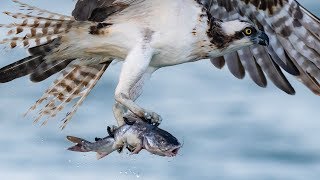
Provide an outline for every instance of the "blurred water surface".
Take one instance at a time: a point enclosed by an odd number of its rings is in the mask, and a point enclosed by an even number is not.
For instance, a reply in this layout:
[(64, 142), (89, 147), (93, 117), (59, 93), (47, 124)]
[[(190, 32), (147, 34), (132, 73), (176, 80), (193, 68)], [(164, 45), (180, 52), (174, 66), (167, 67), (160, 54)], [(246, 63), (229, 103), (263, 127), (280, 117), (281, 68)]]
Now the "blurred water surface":
[[(97, 161), (93, 153), (84, 154), (71, 152), (64, 150), (70, 145), (65, 139), (65, 135), (75, 135), (89, 139), (106, 134), (106, 125), (115, 124), (112, 112), (113, 96), (121, 64), (113, 65), (107, 72), (68, 126), (63, 132), (58, 129), (60, 124), (59, 120), (51, 121), (46, 127), (40, 127), (32, 124), (32, 118), (23, 118), (23, 114), (51, 83), (53, 79), (39, 84), (34, 84), (23, 78), (7, 84), (2, 84), (0, 88), (0, 133), (0, 179), (29, 179), (36, 180), (75, 179), (79, 180), (92, 179), (120, 180), (135, 179), (186, 179), (253, 180), (283, 180), (319, 179), (320, 175), (320, 109), (320, 98), (314, 95), (293, 78), (289, 78), (297, 91), (297, 96), (289, 96), (277, 89), (270, 83), (268, 88), (262, 89), (254, 85), (248, 77), (241, 81), (235, 79), (226, 69), (222, 70), (214, 69), (208, 61), (202, 61), (163, 69), (154, 74), (150, 82), (146, 85), (144, 93), (139, 102), (143, 107), (147, 107), (161, 114), (164, 119), (161, 127), (172, 133), (185, 143), (178, 157), (172, 159), (153, 156), (145, 152), (135, 156), (130, 156), (126, 153), (120, 154), (115, 153), (102, 160)], [(27, 0), (28, 3), (57, 12), (70, 15), (75, 2), (70, 0), (58, 0), (52, 1), (36, 0)], [(25, 56), (24, 50), (20, 49), (12, 52), (1, 52), (0, 61), (1, 66), (5, 65)], [(320, 17), (320, 1), (307, 0), (301, 3)], [(6, 0), (0, 2), (0, 11), (11, 10), (15, 7), (12, 2)], [(7, 23), (13, 20), (1, 14), (0, 23)]]

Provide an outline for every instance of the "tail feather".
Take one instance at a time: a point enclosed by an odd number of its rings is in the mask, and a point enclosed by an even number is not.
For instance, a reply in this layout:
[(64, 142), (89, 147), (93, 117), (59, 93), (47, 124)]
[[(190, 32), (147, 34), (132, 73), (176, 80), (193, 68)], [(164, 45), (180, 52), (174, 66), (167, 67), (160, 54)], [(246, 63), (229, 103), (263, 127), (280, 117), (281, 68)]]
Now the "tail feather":
[(68, 66), (74, 59), (69, 59), (65, 60), (57, 60), (46, 62), (46, 61), (41, 63), (31, 75), (30, 78), (32, 82), (40, 82), (59, 72)]
[[(8, 29), (7, 34), (8, 37), (4, 39), (0, 39), (0, 44), (10, 44), (11, 48), (14, 48), (18, 46), (29, 47), (38, 46), (49, 42), (57, 38), (61, 37), (68, 32), (73, 26), (77, 26), (81, 22), (77, 22), (71, 18), (62, 15), (52, 14), (47, 17), (42, 17), (38, 15), (40, 14), (35, 15), (19, 13), (3, 12), (7, 15), (17, 19), (21, 19), (24, 21), (19, 23), (19, 22), (6, 25), (7, 24), (0, 24), (0, 28), (4, 28)], [(44, 11), (48, 14), (50, 12)]]
[[(18, 46), (29, 47), (35, 46), (39, 46), (43, 44), (47, 43), (55, 39), (60, 38), (62, 37), (65, 32), (67, 32), (67, 29), (60, 28), (49, 30), (46, 28), (40, 29), (42, 30), (38, 30), (35, 28), (31, 28), (30, 31), (30, 33), (28, 33), (24, 36), (20, 37), (16, 36), (16, 37), (7, 38), (0, 40), (0, 44), (10, 44), (10, 46), (12, 49)], [(23, 28), (19, 27), (14, 31), (22, 31), (25, 29)], [(7, 33), (10, 33), (11, 29), (10, 31)]]
[[(36, 19), (25, 19), (21, 22), (19, 22), (8, 24), (0, 24), (0, 27), (10, 29), (11, 27), (14, 31), (16, 27), (17, 28), (35, 28), (39, 29), (51, 27), (57, 26), (63, 28), (67, 25), (67, 22), (72, 22), (74, 21), (69, 21), (63, 20), (65, 21), (57, 20), (52, 20), (40, 21)], [(7, 35), (18, 34), (19, 34), (24, 31), (17, 31), (16, 29), (16, 32), (12, 31), (7, 32)]]
[(6, 11), (2, 13), (4, 13), (5, 14), (12, 17), (12, 18), (19, 19), (32, 19), (43, 20), (47, 20), (51, 21), (49, 20), (60, 21), (66, 21), (63, 19), (55, 19), (48, 17), (44, 17), (27, 14), (21, 13), (13, 13)]
[(67, 114), (63, 121), (62, 129), (65, 127), (77, 110), (78, 108), (94, 87), (105, 71), (111, 62), (107, 64), (100, 64), (88, 66), (81, 66), (77, 65), (77, 61), (74, 63), (70, 64), (66, 69), (61, 72), (62, 75), (55, 81), (52, 87), (48, 89), (40, 99), (30, 108), (28, 112), (37, 109), (40, 105), (45, 104), (40, 110), (38, 116), (35, 120), (35, 123), (44, 118), (42, 125), (46, 124), (49, 119), (56, 116), (59, 112), (63, 110), (66, 105), (73, 100), (78, 99), (72, 108)]
[(28, 12), (29, 13), (36, 13), (38, 15), (42, 15), (46, 14), (49, 15), (50, 18), (55, 18), (67, 20), (73, 20), (74, 18), (70, 16), (68, 16), (53, 12), (47, 10), (41, 9), (37, 7), (26, 4), (21, 2), (17, 0), (11, 0), (15, 3), (16, 3), (20, 6), (20, 10), (24, 10)]
[(107, 63), (109, 64), (100, 64), (98, 67), (92, 68), (88, 71), (86, 73), (89, 81), (84, 83), (85, 87), (81, 92), (80, 95), (80, 99), (74, 104), (72, 109), (66, 116), (62, 121), (63, 121), (61, 128), (64, 129), (75, 113), (82, 104), (85, 99), (86, 98), (102, 76), (106, 69), (107, 69), (111, 62)]
[(28, 52), (32, 55), (46, 55), (50, 53), (50, 52), (61, 44), (60, 41), (61, 39), (59, 38), (57, 38), (53, 40), (52, 41), (42, 45), (34, 47), (28, 49)]
[(0, 83), (3, 83), (11, 81), (17, 78), (18, 78), (31, 74), (35, 74), (31, 77), (37, 77), (34, 81), (38, 82), (42, 79), (44, 79), (61, 70), (67, 66), (71, 61), (72, 60), (63, 61), (59, 62), (51, 63), (45, 61), (45, 56), (49, 53), (56, 47), (60, 45), (60, 39), (56, 39), (52, 41), (43, 45), (34, 47), (29, 49), (30, 56), (18, 61), (4, 67), (0, 69)]
[(0, 83), (5, 83), (13, 80), (27, 75), (33, 72), (35, 68), (36, 68), (44, 61), (42, 55), (37, 55), (35, 56), (30, 56), (25, 58), (21, 60), (4, 67), (0, 69)]

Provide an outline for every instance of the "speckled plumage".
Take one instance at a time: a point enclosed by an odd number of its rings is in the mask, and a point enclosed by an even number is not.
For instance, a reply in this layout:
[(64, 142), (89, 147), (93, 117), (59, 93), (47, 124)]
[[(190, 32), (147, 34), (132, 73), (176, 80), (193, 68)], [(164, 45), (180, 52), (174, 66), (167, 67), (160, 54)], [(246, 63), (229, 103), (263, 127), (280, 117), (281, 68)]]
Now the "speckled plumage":
[[(41, 104), (45, 99), (50, 102), (40, 111), (40, 118), (44, 115), (55, 116), (57, 107), (56, 103), (64, 104), (70, 102), (59, 98), (63, 94), (71, 94), (84, 84), (91, 82), (91, 86), (84, 85), (86, 92), (77, 97), (82, 102), (111, 62), (116, 59), (124, 62), (122, 68), (119, 79), (119, 83), (115, 91), (115, 100), (114, 113), (119, 125), (124, 123), (122, 116), (128, 110), (143, 119), (147, 119), (156, 124), (162, 121), (158, 114), (138, 106), (134, 101), (140, 96), (144, 82), (159, 68), (210, 58), (212, 63), (218, 68), (222, 68), (226, 64), (233, 75), (240, 79), (244, 78), (246, 70), (257, 85), (264, 87), (268, 84), (265, 75), (278, 87), (289, 94), (294, 94), (295, 91), (282, 72), (280, 67), (296, 77), (316, 94), (320, 94), (320, 86), (318, 82), (320, 78), (320, 38), (319, 34), (320, 24), (319, 19), (310, 13), (293, 0), (279, 0), (275, 1), (265, 0), (168, 0), (79, 0), (76, 5), (71, 17), (54, 13), (21, 3), (14, 0), (30, 13), (13, 13), (7, 12), (6, 14), (17, 19), (22, 19), (23, 22), (7, 25), (0, 25), (0, 27), (8, 29), (7, 38), (0, 40), (0, 44), (9, 44), (12, 49), (20, 45), (30, 49), (31, 56), (14, 64), (1, 69), (0, 73), (5, 74), (0, 82), (7, 82), (19, 77), (30, 74), (33, 81), (41, 81), (65, 68), (64, 73), (74, 67), (78, 67), (78, 74), (90, 71), (89, 75), (70, 78), (61, 76), (51, 89), (61, 89), (53, 94), (50, 90), (37, 104)], [(67, 116), (68, 121), (81, 103), (77, 103), (74, 108)], [(270, 38), (270, 46), (264, 47), (258, 44), (267, 45)], [(249, 27), (251, 34), (244, 34)], [(94, 66), (95, 71), (91, 71)]]

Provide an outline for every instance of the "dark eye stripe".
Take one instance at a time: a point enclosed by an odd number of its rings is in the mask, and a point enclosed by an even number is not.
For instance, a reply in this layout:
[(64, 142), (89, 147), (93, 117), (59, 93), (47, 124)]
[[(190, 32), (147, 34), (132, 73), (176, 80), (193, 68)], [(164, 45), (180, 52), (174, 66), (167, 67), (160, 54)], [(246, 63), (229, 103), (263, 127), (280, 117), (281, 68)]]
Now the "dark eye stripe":
[(244, 31), (239, 31), (241, 32), (236, 32), (234, 36), (234, 39), (241, 39), (245, 36), (243, 32)]
[[(246, 36), (251, 36), (256, 34), (257, 32), (257, 31), (255, 28), (251, 27), (246, 27), (244, 30), (236, 32), (234, 36), (232, 37), (235, 39), (241, 39)], [(250, 28), (252, 32), (251, 33), (250, 35), (246, 35), (245, 32), (245, 30), (248, 28)]]

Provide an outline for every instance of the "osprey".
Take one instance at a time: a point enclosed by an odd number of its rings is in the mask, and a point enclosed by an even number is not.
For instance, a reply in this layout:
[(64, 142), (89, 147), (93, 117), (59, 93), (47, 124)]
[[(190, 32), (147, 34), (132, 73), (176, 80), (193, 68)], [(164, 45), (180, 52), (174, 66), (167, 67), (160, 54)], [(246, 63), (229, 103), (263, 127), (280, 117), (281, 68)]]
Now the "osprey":
[(279, 88), (289, 94), (295, 95), (295, 91), (283, 74), (283, 70), (294, 76), (316, 94), (320, 95), (320, 20), (304, 8), (296, 0), (78, 0), (71, 17), (67, 16), (34, 7), (14, 0), (21, 7), (22, 13), (4, 12), (10, 16), (21, 21), (6, 25), (2, 24), (0, 27), (8, 29), (7, 37), (1, 40), (0, 44), (7, 44), (12, 48), (22, 46), (27, 48), (30, 56), (0, 69), (0, 82), (5, 83), (20, 77), (29, 75), (32, 82), (39, 82), (61, 71), (60, 75), (53, 84), (35, 104), (30, 110), (40, 108), (39, 115), (34, 121), (43, 120), (44, 124), (49, 118), (54, 117), (71, 101), (76, 100), (74, 105), (64, 119), (62, 127), (63, 129), (108, 67), (112, 61), (123, 61), (119, 82), (115, 91), (115, 103), (113, 110), (119, 126), (124, 124), (123, 116), (127, 111), (158, 126), (162, 118), (156, 113), (141, 107), (134, 102), (142, 92), (143, 83), (159, 68), (206, 59), (210, 59), (214, 66), (221, 69), (226, 63), (230, 71), (235, 77), (242, 79), (246, 71), (257, 85), (265, 88), (267, 84), (266, 76)]

